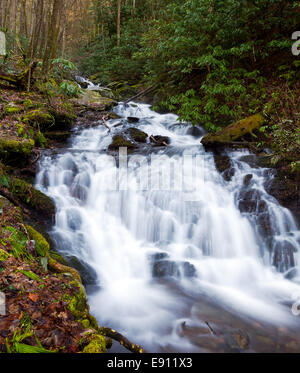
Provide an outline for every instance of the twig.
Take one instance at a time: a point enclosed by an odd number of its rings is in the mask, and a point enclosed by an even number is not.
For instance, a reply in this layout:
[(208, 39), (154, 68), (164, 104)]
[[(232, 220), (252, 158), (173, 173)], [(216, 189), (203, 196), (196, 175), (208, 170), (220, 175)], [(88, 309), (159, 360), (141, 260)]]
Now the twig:
[(100, 330), (101, 333), (107, 337), (108, 337), (117, 341), (127, 349), (132, 352), (135, 353), (146, 353), (146, 351), (140, 346), (129, 341), (126, 337), (114, 330), (110, 328), (105, 327), (101, 327)]

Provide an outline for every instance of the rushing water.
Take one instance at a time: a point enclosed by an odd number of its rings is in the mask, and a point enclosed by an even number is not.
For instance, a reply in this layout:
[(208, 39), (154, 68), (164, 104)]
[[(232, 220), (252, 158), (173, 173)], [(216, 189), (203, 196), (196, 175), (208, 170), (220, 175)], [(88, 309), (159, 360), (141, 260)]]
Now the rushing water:
[[(251, 341), (248, 351), (281, 351), (300, 345), (297, 335), (300, 328), (299, 318), (291, 313), (291, 306), (300, 296), (299, 259), (300, 234), (292, 215), (264, 190), (265, 179), (272, 177), (270, 171), (251, 166), (242, 159), (249, 158), (249, 153), (240, 151), (229, 154), (234, 172), (231, 181), (227, 182), (216, 169), (213, 155), (205, 151), (200, 142), (202, 130), (198, 128), (198, 136), (192, 135), (192, 126), (180, 124), (174, 114), (159, 114), (152, 111), (149, 105), (131, 103), (127, 105), (120, 104), (114, 110), (122, 119), (109, 121), (111, 132), (101, 125), (86, 129), (77, 129), (71, 140), (70, 147), (59, 153), (46, 153), (42, 159), (36, 181), (37, 187), (54, 199), (57, 209), (56, 222), (52, 235), (58, 250), (67, 257), (74, 257), (84, 264), (90, 274), (86, 283), (92, 312), (101, 324), (113, 327), (150, 351), (222, 351), (226, 349), (217, 334), (225, 334), (233, 328), (246, 331)], [(123, 162), (106, 151), (115, 133), (135, 125), (147, 134), (168, 136), (172, 143), (167, 147), (150, 150), (151, 146), (146, 143), (139, 150), (140, 159), (135, 154), (129, 155), (128, 169), (122, 167)], [(136, 125), (129, 124), (126, 118), (134, 116), (140, 119)], [(181, 182), (182, 172), (180, 166), (184, 165), (184, 188)], [(170, 185), (165, 185), (166, 175), (170, 176)], [(249, 182), (245, 184), (245, 176), (250, 175)], [(213, 333), (217, 328), (221, 333)]]

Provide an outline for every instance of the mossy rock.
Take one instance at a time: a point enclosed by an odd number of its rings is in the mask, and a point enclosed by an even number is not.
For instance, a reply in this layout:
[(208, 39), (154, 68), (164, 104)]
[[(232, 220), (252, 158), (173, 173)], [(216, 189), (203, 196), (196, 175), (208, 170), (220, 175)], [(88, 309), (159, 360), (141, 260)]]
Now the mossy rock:
[(55, 121), (53, 126), (49, 129), (50, 131), (55, 130), (53, 131), (62, 130), (68, 130), (72, 128), (73, 127), (76, 116), (71, 108), (64, 105), (60, 107), (55, 109), (53, 108), (49, 108), (49, 112), (53, 117)]
[(114, 151), (114, 150), (118, 150), (121, 147), (128, 147), (126, 148), (131, 149), (135, 148), (135, 145), (131, 142), (126, 139), (123, 135), (115, 135), (112, 140), (112, 142), (109, 146), (108, 149)]
[(21, 160), (23, 161), (28, 159), (31, 154), (32, 150), (34, 146), (34, 141), (32, 140), (27, 139), (7, 138), (0, 138), (0, 159), (7, 162), (12, 162), (16, 161)]
[(23, 122), (31, 125), (42, 130), (44, 130), (51, 127), (55, 125), (55, 120), (53, 116), (47, 111), (40, 109), (35, 109), (37, 110), (32, 110), (25, 114), (22, 119)]
[(93, 335), (91, 339), (89, 344), (83, 349), (83, 353), (105, 353), (106, 351), (106, 340), (104, 336), (96, 334), (97, 335)]
[(35, 241), (35, 248), (38, 254), (43, 257), (49, 256), (50, 246), (46, 239), (38, 232), (32, 227), (28, 225), (26, 225), (26, 228), (30, 239)]
[(10, 256), (10, 254), (4, 250), (2, 249), (0, 249), (0, 261), (6, 261)]
[(30, 184), (29, 184), (23, 180), (13, 177), (10, 180), (10, 192), (24, 203), (28, 205), (39, 212), (43, 213), (43, 216), (47, 216), (48, 218), (52, 218), (55, 213), (55, 206), (52, 200), (47, 196), (41, 192), (36, 189)]
[(148, 137), (148, 135), (144, 132), (136, 128), (132, 127), (133, 128), (130, 128), (126, 131), (134, 141), (141, 143), (145, 143)]
[(226, 145), (247, 135), (255, 136), (254, 132), (260, 128), (265, 122), (264, 118), (261, 114), (257, 114), (237, 122), (230, 125), (218, 132), (214, 134), (208, 134), (203, 137), (201, 141), (202, 145), (209, 146)]
[(120, 119), (121, 117), (117, 114), (113, 112), (111, 112), (108, 114), (110, 119)]

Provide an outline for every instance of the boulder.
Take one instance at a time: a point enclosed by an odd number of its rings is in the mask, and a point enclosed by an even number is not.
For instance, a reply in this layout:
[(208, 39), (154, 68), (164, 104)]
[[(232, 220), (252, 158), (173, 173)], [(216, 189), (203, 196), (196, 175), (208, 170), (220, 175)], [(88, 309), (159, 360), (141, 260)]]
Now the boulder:
[(122, 135), (115, 135), (112, 140), (112, 143), (109, 145), (108, 150), (112, 150), (113, 151), (117, 150), (121, 147), (127, 147), (128, 149), (132, 149), (136, 146), (133, 143), (128, 140)]
[(139, 122), (140, 119), (136, 117), (127, 117), (127, 121), (130, 123), (135, 123)]
[(146, 143), (146, 142), (148, 135), (144, 132), (136, 128), (132, 128), (134, 127), (130, 128), (126, 131), (133, 140), (140, 143)]

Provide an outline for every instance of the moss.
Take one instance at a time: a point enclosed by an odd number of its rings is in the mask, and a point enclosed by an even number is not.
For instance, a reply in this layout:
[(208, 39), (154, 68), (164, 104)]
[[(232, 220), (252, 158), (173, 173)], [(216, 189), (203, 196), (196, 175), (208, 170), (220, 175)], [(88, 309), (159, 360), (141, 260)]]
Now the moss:
[(55, 206), (52, 200), (41, 192), (35, 189), (32, 185), (27, 183), (23, 180), (12, 177), (11, 180), (11, 185), (10, 190), (12, 194), (18, 198), (24, 203), (30, 206), (34, 209), (43, 213), (44, 216), (51, 217), (55, 214)]
[(106, 351), (106, 340), (104, 336), (100, 335), (93, 335), (91, 340), (89, 344), (83, 349), (83, 353), (105, 353)]
[(31, 140), (25, 139), (24, 139), (2, 138), (0, 138), (0, 158), (7, 160), (9, 160), (16, 157), (16, 156), (20, 156), (25, 158), (27, 159), (30, 155), (32, 151), (34, 144)]
[(127, 131), (132, 139), (137, 142), (145, 143), (148, 136), (146, 133), (136, 128), (129, 128)]
[(38, 109), (30, 111), (24, 115), (22, 119), (24, 123), (26, 123), (34, 126), (42, 130), (46, 129), (54, 125), (55, 121), (54, 117), (48, 112), (41, 109)]
[(217, 145), (228, 144), (233, 141), (237, 140), (248, 134), (255, 136), (254, 131), (258, 130), (265, 122), (264, 117), (260, 114), (256, 114), (256, 115), (249, 117), (245, 119), (232, 124), (220, 131), (215, 134), (209, 134), (205, 135), (201, 141), (203, 145)]
[(85, 319), (81, 321), (82, 326), (86, 329), (88, 329), (90, 327), (90, 323), (88, 319)]
[(44, 256), (49, 256), (50, 246), (49, 244), (43, 236), (32, 227), (28, 225), (26, 225), (26, 228), (30, 239), (35, 241), (35, 248), (38, 254), (41, 256), (46, 257)]
[(33, 100), (27, 99), (23, 101), (23, 104), (27, 110), (34, 108), (35, 105), (34, 104), (32, 101)]
[(54, 108), (54, 107), (49, 108), (49, 112), (53, 117), (55, 121), (55, 125), (51, 128), (54, 130), (67, 130), (71, 129), (73, 125), (76, 118), (76, 116), (73, 111), (72, 107), (66, 104), (61, 104), (61, 105)]
[(81, 283), (81, 278), (77, 270), (75, 270), (75, 269), (59, 263), (55, 260), (55, 259), (51, 258), (49, 260), (49, 268), (58, 273), (70, 273), (75, 280), (79, 283)]
[(14, 105), (14, 104), (11, 103), (7, 105), (4, 108), (4, 114), (7, 115), (11, 115), (20, 113), (21, 109), (20, 107)]
[(134, 148), (135, 146), (133, 143), (125, 139), (125, 137), (121, 135), (115, 135), (113, 138), (112, 142), (109, 146), (108, 149), (111, 150), (117, 150), (121, 147), (126, 147), (130, 149)]
[(10, 256), (11, 255), (4, 250), (0, 249), (0, 261), (6, 261)]

